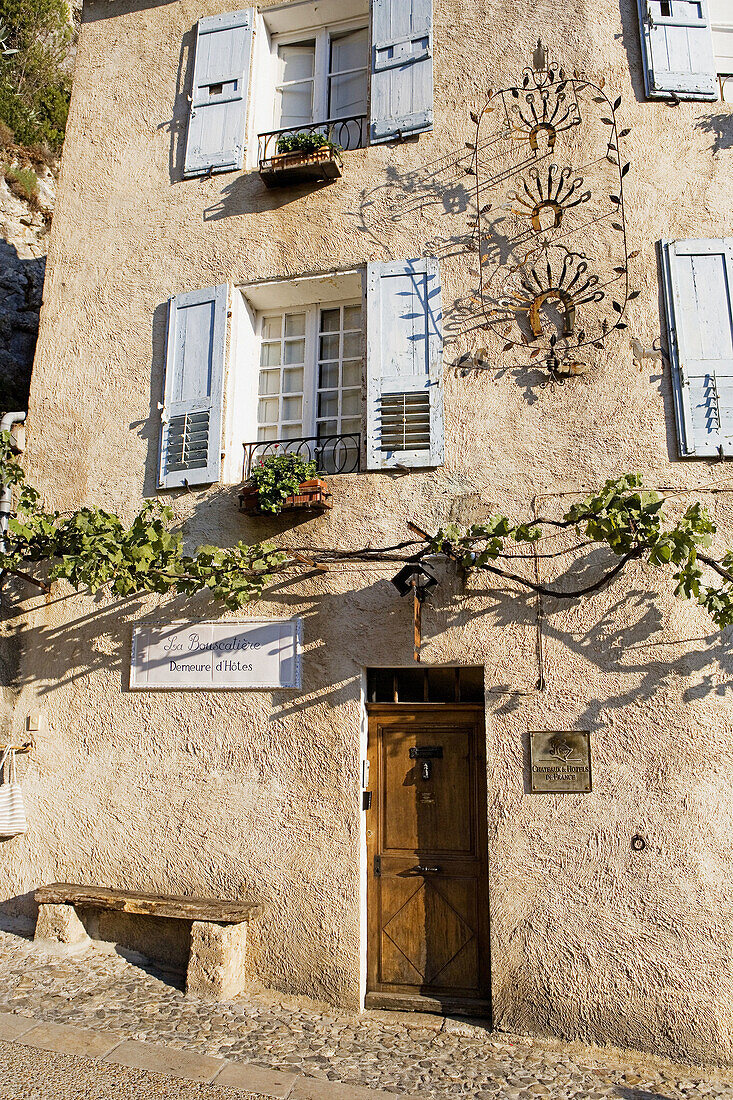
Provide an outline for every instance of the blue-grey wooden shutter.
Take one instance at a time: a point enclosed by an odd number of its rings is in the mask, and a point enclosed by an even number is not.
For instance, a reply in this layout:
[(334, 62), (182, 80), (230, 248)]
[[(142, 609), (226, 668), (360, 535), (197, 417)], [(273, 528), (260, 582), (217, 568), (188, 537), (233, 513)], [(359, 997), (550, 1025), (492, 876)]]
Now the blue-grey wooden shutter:
[(161, 437), (159, 486), (165, 488), (216, 482), (220, 475), (223, 397), (227, 327), (228, 286), (224, 284), (198, 291), (180, 294), (170, 300), (168, 323), (167, 350)]
[(193, 86), (183, 174), (192, 176), (213, 172), (231, 171), (242, 167), (244, 162), (247, 103), (254, 9), (201, 18), (197, 26)]
[(430, 467), (442, 464), (444, 455), (442, 376), (442, 321), (439, 261), (429, 258), (383, 263), (369, 263), (367, 270), (367, 469), (396, 467)]
[(733, 456), (733, 238), (662, 242), (662, 263), (672, 369), (672, 381), (680, 456), (685, 457)]
[(718, 92), (708, 0), (638, 0), (646, 92), (650, 98), (663, 98), (718, 99)]
[(432, 0), (372, 0), (372, 39), (371, 118), (370, 134), (372, 143), (390, 141), (433, 128), (433, 64), (432, 59), (433, 23)]

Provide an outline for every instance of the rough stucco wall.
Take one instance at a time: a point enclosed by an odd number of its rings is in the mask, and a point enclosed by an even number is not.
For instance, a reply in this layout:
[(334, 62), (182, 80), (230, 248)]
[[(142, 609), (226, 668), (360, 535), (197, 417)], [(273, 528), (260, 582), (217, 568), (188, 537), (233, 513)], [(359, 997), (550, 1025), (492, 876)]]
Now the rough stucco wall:
[[(624, 98), (623, 122), (632, 126), (627, 197), (632, 248), (640, 248), (630, 333), (649, 345), (660, 330), (656, 239), (730, 234), (732, 116), (718, 104), (659, 105), (643, 99), (636, 4), (616, 1), (435, 0), (436, 126), (417, 142), (349, 153), (343, 180), (322, 190), (266, 193), (253, 172), (183, 182), (180, 171), (193, 27), (198, 18), (228, 5), (181, 0), (157, 7), (90, 2), (85, 8), (31, 398), (28, 467), (50, 504), (64, 508), (95, 501), (128, 514), (154, 492), (166, 303), (170, 294), (227, 280), (245, 282), (433, 251), (440, 256), (446, 314), (472, 287), (475, 259), (454, 243), (465, 233), (467, 193), (455, 160), (474, 132), (467, 112), (484, 101), (487, 88), (514, 82), (540, 34), (564, 63), (605, 77)], [(486, 664), (493, 1004), (497, 1026), (657, 1049), (676, 1057), (733, 1060), (731, 739), (729, 643), (653, 571), (638, 567), (609, 589), (577, 605), (544, 607), (545, 691), (537, 692), (536, 606), (528, 596), (473, 578), (465, 591), (449, 573), (424, 615), (424, 662)], [(385, 569), (345, 570), (285, 586), (251, 613), (304, 616), (306, 646), (303, 693), (128, 693), (130, 627), (142, 617), (198, 619), (218, 614), (205, 600), (115, 602), (62, 592), (28, 602), (15, 729), (36, 709), (44, 716), (37, 749), (24, 768), (30, 827), (27, 837), (3, 843), (2, 890), (8, 912), (30, 912), (30, 893), (40, 882), (58, 879), (263, 900), (267, 915), (252, 927), (253, 975), (266, 984), (355, 1006), (359, 995), (359, 793), (361, 669), (373, 664), (411, 663), (410, 609), (396, 597)], [(536, 494), (547, 511), (561, 509), (569, 493), (631, 469), (659, 487), (733, 486), (727, 465), (676, 462), (669, 377), (655, 363), (634, 369), (628, 337), (617, 339), (582, 380), (539, 391), (537, 372), (508, 370), (465, 380), (445, 370), (447, 463), (441, 470), (400, 476), (365, 474), (334, 479), (334, 512), (297, 527), (238, 515), (234, 487), (169, 495), (190, 542), (259, 538), (274, 531), (301, 543), (352, 545), (404, 538), (407, 518), (431, 528), (449, 518), (465, 523), (495, 507), (524, 516)], [(527, 730), (590, 727), (594, 746), (594, 792), (584, 796), (529, 796)], [(730, 494), (708, 495), (727, 540), (733, 535)], [(638, 831), (650, 841), (645, 853), (631, 853), (629, 838)], [(448, 364), (470, 345), (460, 341), (445, 350)]]

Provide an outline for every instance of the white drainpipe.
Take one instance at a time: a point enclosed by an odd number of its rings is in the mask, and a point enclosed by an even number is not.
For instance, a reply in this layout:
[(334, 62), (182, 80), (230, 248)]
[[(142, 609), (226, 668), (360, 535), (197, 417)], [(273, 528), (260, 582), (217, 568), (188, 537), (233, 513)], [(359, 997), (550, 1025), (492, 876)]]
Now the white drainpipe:
[[(0, 551), (5, 551), (5, 537), (8, 527), (9, 516), (12, 509), (12, 488), (8, 486), (0, 486)], [(18, 411), (6, 413), (0, 421), (0, 431), (9, 431), (15, 423), (24, 423), (27, 413)]]

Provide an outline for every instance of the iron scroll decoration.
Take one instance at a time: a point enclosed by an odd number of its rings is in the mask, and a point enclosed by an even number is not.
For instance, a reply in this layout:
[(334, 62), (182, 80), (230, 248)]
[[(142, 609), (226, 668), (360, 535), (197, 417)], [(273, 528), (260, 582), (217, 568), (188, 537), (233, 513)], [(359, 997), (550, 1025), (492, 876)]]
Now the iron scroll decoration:
[[(616, 114), (621, 102), (604, 91), (605, 79), (596, 82), (576, 70), (570, 77), (558, 63), (548, 62), (546, 49), (539, 42), (531, 66), (525, 69), (519, 85), (491, 92), (483, 109), (470, 115), (476, 127), (475, 140), (467, 144), (473, 153), (466, 171), (475, 177), (475, 215), (469, 248), (479, 253), (478, 292), (470, 299), (482, 317), (480, 327), (503, 339), (502, 351), (522, 350), (533, 364), (542, 362), (553, 384), (583, 372), (589, 364), (580, 358), (592, 348), (602, 349), (611, 335), (626, 328), (627, 304), (639, 295), (630, 285), (629, 263), (639, 252), (628, 252), (624, 180), (631, 166), (621, 158), (620, 145), (630, 129), (619, 129)], [(490, 368), (488, 351), (484, 348), (457, 361), (462, 375)], [(581, 147), (586, 151), (582, 167), (572, 165)]]

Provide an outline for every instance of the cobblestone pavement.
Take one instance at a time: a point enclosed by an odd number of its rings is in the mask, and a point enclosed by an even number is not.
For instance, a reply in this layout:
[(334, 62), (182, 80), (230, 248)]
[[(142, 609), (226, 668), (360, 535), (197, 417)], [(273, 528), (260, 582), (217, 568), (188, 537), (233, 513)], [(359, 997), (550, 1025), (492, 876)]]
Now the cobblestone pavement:
[(685, 1067), (637, 1054), (489, 1032), (479, 1024), (436, 1017), (374, 1012), (352, 1017), (305, 999), (268, 994), (249, 994), (217, 1006), (187, 998), (155, 972), (133, 965), (108, 945), (95, 944), (77, 956), (40, 953), (31, 942), (17, 935), (0, 931), (0, 1011), (30, 1015), (42, 1020), (116, 1032), (129, 1038), (165, 1043), (177, 1048), (283, 1070), (293, 1070), (334, 1081), (420, 1095), (428, 1100), (470, 1096), (473, 1100), (540, 1100), (545, 1096), (557, 1100), (673, 1100), (712, 1097), (733, 1098), (733, 1072)]
[(265, 1100), (263, 1096), (205, 1084), (189, 1083), (140, 1070), (102, 1063), (58, 1053), (48, 1052), (0, 1042), (0, 1100), (217, 1100)]

